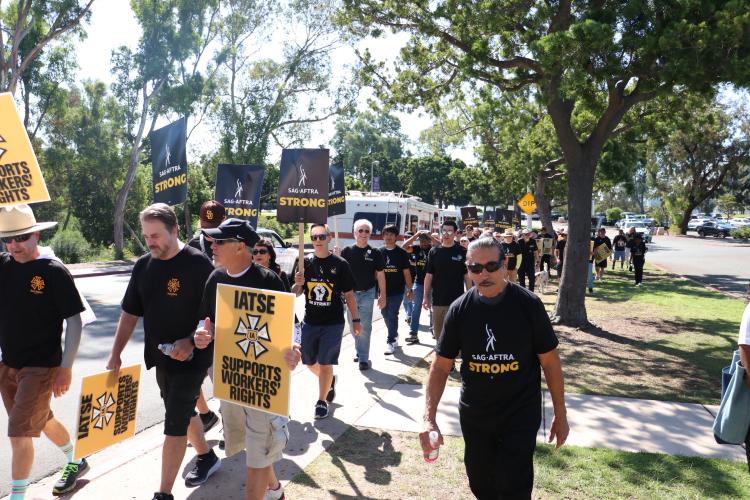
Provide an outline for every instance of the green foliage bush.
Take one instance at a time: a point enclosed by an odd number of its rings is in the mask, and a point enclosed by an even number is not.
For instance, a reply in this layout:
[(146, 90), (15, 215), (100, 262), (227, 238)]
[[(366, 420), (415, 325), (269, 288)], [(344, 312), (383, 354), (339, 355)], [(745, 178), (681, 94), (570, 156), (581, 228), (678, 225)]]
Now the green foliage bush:
[(750, 240), (750, 227), (746, 226), (744, 227), (736, 228), (731, 230), (730, 234), (733, 238), (745, 241)]
[(612, 223), (619, 221), (622, 217), (622, 209), (618, 207), (612, 207), (614, 208), (607, 209), (605, 213), (607, 220)]
[(80, 231), (71, 229), (59, 230), (50, 241), (50, 245), (57, 257), (66, 263), (71, 264), (82, 262), (91, 251), (91, 246)]
[(283, 240), (297, 235), (297, 224), (293, 223), (281, 223), (274, 217), (261, 214), (259, 217), (258, 224), (259, 227), (272, 230), (278, 233)]

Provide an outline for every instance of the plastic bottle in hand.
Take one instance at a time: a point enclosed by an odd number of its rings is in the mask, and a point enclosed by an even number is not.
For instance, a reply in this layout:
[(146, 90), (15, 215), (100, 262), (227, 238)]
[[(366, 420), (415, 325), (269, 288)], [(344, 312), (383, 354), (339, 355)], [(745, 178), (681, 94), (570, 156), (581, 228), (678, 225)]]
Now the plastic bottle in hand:
[[(163, 343), (158, 345), (158, 349), (166, 356), (170, 356), (174, 349), (174, 344), (172, 343)], [(189, 361), (193, 359), (195, 353), (191, 352), (187, 358), (186, 357), (185, 361)]]
[(433, 462), (437, 460), (439, 455), (439, 436), (438, 432), (433, 430), (429, 432), (429, 439), (430, 445), (432, 449), (427, 457), (425, 457), (425, 461), (429, 462)]

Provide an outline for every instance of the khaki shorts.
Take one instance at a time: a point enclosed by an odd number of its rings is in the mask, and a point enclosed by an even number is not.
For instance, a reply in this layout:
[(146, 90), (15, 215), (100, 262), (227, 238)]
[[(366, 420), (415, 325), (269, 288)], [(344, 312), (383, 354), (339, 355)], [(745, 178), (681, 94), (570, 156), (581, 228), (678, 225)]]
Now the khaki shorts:
[(440, 339), (442, 332), (445, 318), (449, 308), (449, 306), (438, 306), (432, 305), (433, 323), (433, 339)]
[(50, 407), (53, 385), (57, 369), (56, 367), (24, 367), (20, 369), (11, 368), (0, 362), (0, 394), (8, 414), (8, 437), (39, 437), (47, 422), (54, 417)]
[(253, 409), (245, 408), (246, 422), (246, 465), (250, 468), (265, 468), (282, 459), (284, 449), (289, 439), (288, 418), (259, 411)]

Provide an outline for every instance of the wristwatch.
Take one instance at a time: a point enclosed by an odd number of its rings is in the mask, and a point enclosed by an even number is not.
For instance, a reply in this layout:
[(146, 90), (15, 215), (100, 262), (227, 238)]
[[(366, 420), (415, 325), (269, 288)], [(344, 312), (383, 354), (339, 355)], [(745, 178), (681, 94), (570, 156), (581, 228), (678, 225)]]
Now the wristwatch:
[(352, 319), (352, 322), (355, 323), (361, 323), (361, 319), (359, 318), (355, 318), (357, 319)]

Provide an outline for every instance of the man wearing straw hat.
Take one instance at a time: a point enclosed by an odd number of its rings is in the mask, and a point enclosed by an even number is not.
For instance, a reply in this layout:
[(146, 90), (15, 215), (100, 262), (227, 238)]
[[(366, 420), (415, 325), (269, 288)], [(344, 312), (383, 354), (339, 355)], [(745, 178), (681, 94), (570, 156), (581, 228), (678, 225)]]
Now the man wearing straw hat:
[[(8, 416), (8, 433), (12, 449), (12, 500), (22, 500), (25, 496), (34, 459), (33, 439), (43, 433), (66, 454), (68, 464), (64, 467), (61, 479), (53, 486), (53, 494), (60, 495), (75, 489), (76, 481), (90, 468), (85, 459), (73, 461), (73, 448), (70, 435), (61, 422), (54, 417), (50, 407), (51, 396), (60, 397), (69, 391), (72, 379), (72, 367), (81, 338), (83, 304), (70, 274), (61, 263), (53, 259), (41, 259), (38, 245), (41, 231), (55, 226), (57, 222), (37, 222), (30, 207), (26, 204), (0, 208), (0, 237), (9, 252), (0, 254), (0, 349), (2, 353), (0, 364), (0, 391)], [(66, 322), (64, 350), (62, 344), (63, 320)]]

